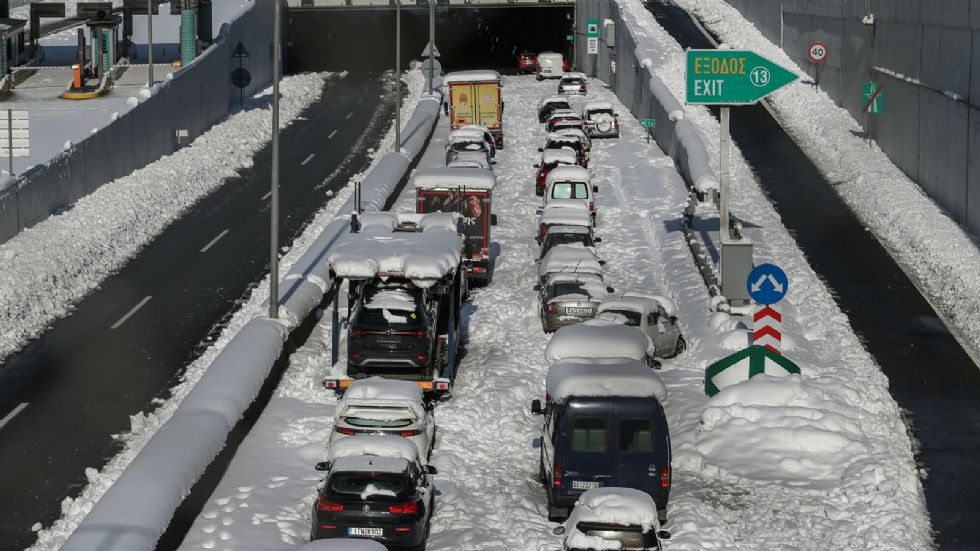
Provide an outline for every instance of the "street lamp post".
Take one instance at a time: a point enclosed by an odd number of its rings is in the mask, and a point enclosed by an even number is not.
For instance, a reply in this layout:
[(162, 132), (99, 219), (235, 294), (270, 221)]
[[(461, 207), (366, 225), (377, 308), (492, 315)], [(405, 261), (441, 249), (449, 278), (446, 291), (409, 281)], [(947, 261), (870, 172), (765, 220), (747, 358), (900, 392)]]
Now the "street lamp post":
[(278, 229), (279, 189), (279, 87), (281, 75), (281, 0), (274, 0), (273, 71), (272, 126), (272, 140), (270, 218), (271, 227), (270, 248), (270, 280), (269, 317), (274, 319), (278, 318), (278, 249), (279, 234)]
[(152, 87), (154, 80), (153, 53), (153, 40), (152, 27), (153, 5), (153, 0), (147, 0), (148, 50), (148, 88)]
[(396, 35), (395, 39), (396, 43), (395, 74), (396, 113), (395, 114), (395, 152), (401, 151), (400, 128), (400, 110), (401, 106), (400, 85), (400, 16), (400, 0), (395, 0), (396, 6)]
[(428, 94), (432, 96), (433, 90), (434, 52), (435, 48), (434, 42), (435, 26), (435, 0), (429, 0), (429, 49), (430, 47), (428, 63), (429, 67), (428, 74)]

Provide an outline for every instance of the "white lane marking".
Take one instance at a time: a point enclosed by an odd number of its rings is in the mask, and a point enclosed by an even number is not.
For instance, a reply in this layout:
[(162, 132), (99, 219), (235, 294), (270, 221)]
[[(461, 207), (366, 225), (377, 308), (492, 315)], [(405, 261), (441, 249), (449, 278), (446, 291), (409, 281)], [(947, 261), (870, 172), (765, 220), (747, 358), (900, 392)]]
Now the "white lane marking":
[(332, 139), (337, 133), (338, 131), (336, 130), (334, 130), (328, 135), (328, 139)]
[(0, 419), (0, 429), (1, 429), (30, 404), (28, 403), (21, 403), (16, 407), (7, 415), (2, 419)]
[(351, 118), (353, 114), (353, 112), (350, 112), (346, 115), (345, 120)]
[(271, 191), (267, 192), (260, 200), (264, 200), (270, 197), (271, 195)]
[(201, 254), (208, 250), (228, 233), (230, 232), (227, 228), (220, 233), (200, 250)]
[(124, 324), (129, 318), (133, 315), (148, 302), (152, 299), (152, 296), (148, 296), (143, 299), (135, 306), (114, 324), (109, 328), (113, 330)]
[(316, 154), (315, 153), (311, 153), (305, 160), (301, 162), (301, 166), (305, 166), (307, 164), (314, 158)]

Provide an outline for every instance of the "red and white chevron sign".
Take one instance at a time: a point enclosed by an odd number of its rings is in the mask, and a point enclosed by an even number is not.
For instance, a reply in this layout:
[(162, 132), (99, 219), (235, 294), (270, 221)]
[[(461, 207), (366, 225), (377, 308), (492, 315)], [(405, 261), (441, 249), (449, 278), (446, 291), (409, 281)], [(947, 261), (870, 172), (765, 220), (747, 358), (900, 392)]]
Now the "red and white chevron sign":
[(753, 317), (754, 323), (753, 344), (764, 346), (770, 350), (777, 354), (781, 354), (781, 313), (770, 305), (757, 305)]

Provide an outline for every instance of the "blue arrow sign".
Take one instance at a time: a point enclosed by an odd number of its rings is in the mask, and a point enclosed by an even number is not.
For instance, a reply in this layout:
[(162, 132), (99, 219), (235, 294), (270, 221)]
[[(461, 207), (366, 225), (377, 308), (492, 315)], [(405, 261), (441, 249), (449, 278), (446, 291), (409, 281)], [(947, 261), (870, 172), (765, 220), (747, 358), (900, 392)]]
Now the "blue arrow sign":
[(774, 304), (783, 299), (788, 290), (788, 278), (785, 272), (777, 266), (772, 264), (761, 264), (751, 271), (747, 279), (747, 286), (750, 297), (759, 304), (768, 305)]

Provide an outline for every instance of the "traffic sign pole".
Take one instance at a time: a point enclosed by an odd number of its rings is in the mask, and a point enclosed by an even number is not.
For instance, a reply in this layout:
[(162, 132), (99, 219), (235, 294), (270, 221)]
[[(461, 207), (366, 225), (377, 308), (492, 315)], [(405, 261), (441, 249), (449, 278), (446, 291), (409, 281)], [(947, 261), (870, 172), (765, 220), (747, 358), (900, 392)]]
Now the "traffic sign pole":
[(753, 344), (763, 346), (777, 354), (781, 354), (781, 314), (777, 309), (770, 305), (756, 305), (753, 317), (754, 326), (753, 329)]
[[(720, 110), (720, 137), (719, 160), (719, 210), (720, 236), (723, 242), (730, 239), (729, 206), (729, 171), (730, 149), (730, 109), (724, 106)], [(722, 257), (721, 262), (725, 262)]]

